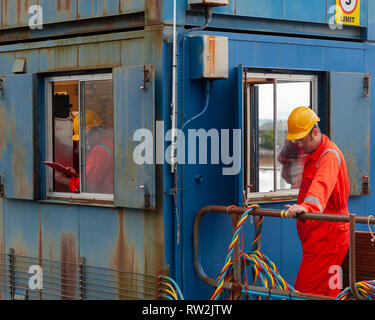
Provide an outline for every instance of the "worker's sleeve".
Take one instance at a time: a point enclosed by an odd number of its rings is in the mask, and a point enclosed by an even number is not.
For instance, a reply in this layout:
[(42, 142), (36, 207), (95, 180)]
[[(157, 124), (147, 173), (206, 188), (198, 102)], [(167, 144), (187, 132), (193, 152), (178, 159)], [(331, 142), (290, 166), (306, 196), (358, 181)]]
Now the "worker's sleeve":
[(87, 188), (88, 192), (97, 192), (100, 190), (100, 186), (103, 182), (107, 173), (107, 169), (111, 164), (113, 160), (112, 158), (105, 149), (97, 145), (91, 152), (87, 160), (86, 171), (86, 176)]
[(75, 193), (79, 192), (80, 182), (80, 181), (79, 177), (72, 177), (69, 182), (69, 187), (72, 192)]
[(332, 152), (328, 152), (318, 161), (317, 165), (318, 167), (309, 189), (303, 201), (300, 205), (304, 207), (308, 212), (322, 213), (326, 207), (327, 203), (336, 184), (341, 160), (337, 154)]

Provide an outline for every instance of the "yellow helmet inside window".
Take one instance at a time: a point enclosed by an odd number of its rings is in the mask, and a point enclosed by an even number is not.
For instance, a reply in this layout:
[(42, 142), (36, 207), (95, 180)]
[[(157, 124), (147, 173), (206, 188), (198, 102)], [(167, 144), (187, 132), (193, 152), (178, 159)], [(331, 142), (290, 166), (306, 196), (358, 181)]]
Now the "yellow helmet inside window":
[[(86, 133), (92, 128), (99, 126), (101, 126), (103, 122), (99, 115), (95, 112), (88, 109), (85, 113), (86, 131)], [(80, 128), (79, 121), (79, 114), (78, 114), (74, 117), (73, 124), (73, 130), (74, 134), (72, 138), (73, 141), (78, 141), (79, 139), (79, 126)]]
[(288, 127), (287, 140), (297, 140), (302, 139), (307, 136), (315, 124), (316, 122), (320, 121), (320, 119), (313, 110), (307, 107), (298, 107), (293, 110), (288, 119)]

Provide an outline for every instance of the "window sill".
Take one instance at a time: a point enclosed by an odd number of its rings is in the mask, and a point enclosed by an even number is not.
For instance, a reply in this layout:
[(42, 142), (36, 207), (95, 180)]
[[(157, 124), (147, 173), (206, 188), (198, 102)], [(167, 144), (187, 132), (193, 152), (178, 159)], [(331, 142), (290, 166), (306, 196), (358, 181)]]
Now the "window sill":
[(251, 203), (257, 203), (278, 202), (283, 202), (296, 201), (298, 197), (298, 189), (293, 189), (295, 190), (285, 191), (274, 192), (260, 193), (251, 193), (248, 197), (248, 202)]
[(115, 207), (114, 202), (113, 195), (109, 195), (87, 194), (78, 194), (60, 193), (62, 194), (56, 193), (47, 194), (47, 195), (45, 200), (40, 200), (40, 202), (53, 203), (63, 204), (84, 205), (92, 206), (111, 207)]

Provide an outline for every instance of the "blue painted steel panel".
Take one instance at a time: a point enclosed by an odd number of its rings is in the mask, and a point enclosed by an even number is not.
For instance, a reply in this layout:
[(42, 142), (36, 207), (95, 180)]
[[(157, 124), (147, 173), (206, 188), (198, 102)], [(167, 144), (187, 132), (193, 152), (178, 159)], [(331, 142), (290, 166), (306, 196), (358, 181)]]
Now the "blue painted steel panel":
[[(40, 5), (43, 10), (43, 23), (53, 23), (65, 21), (69, 21), (77, 19), (77, 7), (79, 0), (60, 0), (56, 1), (46, 0), (38, 0)], [(87, 3), (91, 3), (91, 1), (86, 1)]]
[(236, 0), (236, 14), (239, 15), (249, 16), (256, 17), (261, 17), (281, 19), (283, 18), (284, 0), (265, 0), (261, 1), (253, 0)]
[[(155, 154), (152, 155), (152, 163), (136, 164), (133, 155), (135, 149), (141, 142), (137, 142), (133, 140), (133, 134), (140, 129), (149, 130), (140, 134), (145, 138), (145, 134), (152, 134), (150, 142), (150, 136), (147, 136), (148, 142), (154, 143), (155, 129), (155, 123), (154, 68), (151, 66), (140, 66), (136, 67), (114, 68), (114, 103), (115, 135), (114, 139), (115, 161), (115, 204), (120, 207), (137, 208), (146, 208), (150, 209), (155, 208)], [(145, 77), (149, 80), (145, 83)]]
[(94, 0), (90, 1), (78, 1), (78, 14), (80, 18), (88, 18), (104, 16), (109, 15), (114, 15), (119, 13), (119, 1), (121, 0), (113, 0), (109, 1), (103, 0)]
[(349, 177), (350, 195), (362, 195), (362, 188), (363, 176), (369, 176), (370, 170), (370, 135), (371, 101), (370, 96), (365, 97), (364, 82), (365, 74), (357, 73), (348, 73), (330, 72), (330, 131), (331, 137), (343, 153), (347, 167)]
[[(140, 11), (145, 9), (145, 2), (146, 0), (120, 0), (121, 9), (121, 13), (125, 13), (129, 12)], [(148, 1), (150, 0), (147, 0)]]
[[(282, 66), (289, 69), (305, 69), (316, 70), (320, 69), (324, 62), (324, 55), (325, 51), (322, 47), (314, 46), (310, 46), (294, 45), (291, 44), (287, 45), (282, 45)], [(301, 60), (300, 58), (301, 54), (305, 56), (305, 59)]]
[[(325, 67), (329, 70), (336, 71), (350, 72), (354, 72), (357, 70), (364, 70), (365, 66), (364, 65), (364, 50), (357, 50), (345, 49), (339, 50), (334, 47), (330, 48), (326, 48), (324, 56), (325, 63)], [(354, 65), (353, 61), (357, 61)]]
[(327, 21), (327, 15), (326, 0), (303, 1), (297, 0), (284, 0), (284, 18), (288, 20), (304, 21), (326, 23)]
[(98, 68), (103, 67), (121, 66), (120, 55), (120, 43), (116, 41), (113, 42), (109, 42), (89, 44), (83, 45), (79, 47), (78, 59), (79, 63), (79, 67), (83, 68), (94, 66)]
[(31, 16), (28, 12), (30, 7), (34, 5), (38, 5), (38, 0), (21, 0), (17, 1), (11, 0), (3, 0), (1, 4), (2, 16), (2, 23), (1, 28), (8, 28), (22, 26), (27, 26)]
[[(6, 253), (5, 245), (5, 210), (4, 212), (5, 200), (2, 198), (0, 198), (0, 256)], [(7, 280), (4, 273), (2, 271), (0, 274), (0, 300), (6, 299), (5, 298), (6, 294), (7, 294), (6, 286), (7, 284)], [(0, 266), (1, 270), (4, 270), (5, 266), (5, 259), (0, 259)]]
[[(229, 45), (230, 79), (214, 81), (210, 105), (206, 113), (189, 126), (189, 128), (230, 128), (237, 124), (240, 115), (233, 106), (239, 102), (238, 78), (235, 74), (235, 68), (240, 64), (249, 67), (257, 68), (294, 69), (309, 72), (313, 70), (324, 71), (335, 69), (363, 72), (366, 68), (365, 63), (365, 44), (326, 40), (241, 34), (212, 33), (212, 35), (229, 36)], [(208, 299), (213, 289), (202, 282), (197, 276), (191, 261), (192, 251), (189, 239), (192, 233), (193, 218), (200, 208), (208, 204), (231, 205), (239, 202), (240, 196), (234, 186), (237, 182), (223, 177), (213, 165), (184, 165), (183, 170), (183, 205), (181, 213), (183, 217), (182, 259), (177, 261), (177, 269), (181, 269), (185, 297), (193, 299)], [(265, 220), (261, 238), (261, 250), (275, 263), (283, 277), (293, 286), (298, 270), (301, 257), (301, 248), (294, 221), (270, 218)], [(223, 266), (225, 255), (231, 239), (231, 218), (224, 215), (211, 213), (202, 220), (200, 236), (200, 250), (201, 262), (210, 277), (216, 278)], [(201, 111), (204, 97), (202, 82), (189, 80), (188, 51), (184, 51), (183, 117), (185, 121)], [(365, 199), (358, 200), (351, 198), (349, 203), (352, 210), (365, 209)], [(283, 210), (288, 202), (280, 203), (262, 203), (261, 207)], [(251, 226), (244, 235), (247, 242), (252, 241), (253, 231)], [(204, 179), (198, 183), (193, 179), (198, 174)]]
[(142, 37), (138, 39), (132, 39), (124, 41), (121, 42), (121, 60), (122, 66), (128, 66), (143, 65), (145, 62), (145, 41)]
[[(0, 114), (5, 115), (6, 123), (6, 154), (0, 159), (1, 163), (0, 166), (5, 183), (5, 194), (6, 198), (25, 199), (31, 200), (35, 198), (35, 165), (35, 139), (34, 135), (35, 113), (35, 76), (32, 74), (25, 74), (21, 75), (13, 75), (5, 77), (3, 93), (0, 98), (0, 107), (3, 111)], [(22, 87), (22, 92), (18, 89)]]
[(39, 222), (40, 224), (38, 229), (40, 233), (40, 251), (37, 256), (40, 258), (58, 261), (64, 261), (72, 263), (79, 263), (80, 247), (80, 242), (79, 222), (78, 207), (70, 206), (63, 206), (55, 204), (49, 204), (41, 203), (39, 206)]
[(10, 248), (14, 248), (16, 255), (38, 257), (41, 243), (40, 240), (40, 232), (41, 221), (37, 202), (7, 199), (5, 201), (4, 211), (5, 239), (5, 249), (7, 254)]

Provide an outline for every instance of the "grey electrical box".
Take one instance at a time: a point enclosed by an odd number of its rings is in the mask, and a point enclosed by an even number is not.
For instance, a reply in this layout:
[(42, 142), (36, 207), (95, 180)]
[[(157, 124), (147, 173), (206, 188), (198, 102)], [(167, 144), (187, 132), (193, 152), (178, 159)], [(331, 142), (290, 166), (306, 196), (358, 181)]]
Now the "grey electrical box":
[(224, 6), (229, 5), (229, 0), (188, 0), (189, 5), (201, 5), (218, 6)]
[(190, 67), (190, 79), (203, 79), (207, 78), (214, 79), (224, 79), (228, 78), (228, 57), (229, 53), (228, 44), (228, 37), (203, 35), (201, 36), (195, 36), (189, 37)]

